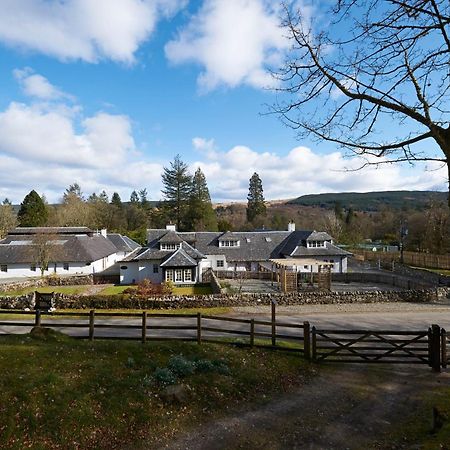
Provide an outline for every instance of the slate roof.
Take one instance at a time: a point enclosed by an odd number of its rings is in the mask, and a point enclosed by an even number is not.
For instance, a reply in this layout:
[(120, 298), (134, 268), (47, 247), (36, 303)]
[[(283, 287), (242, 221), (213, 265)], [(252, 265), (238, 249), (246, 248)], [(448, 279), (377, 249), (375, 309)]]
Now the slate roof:
[(183, 240), (179, 237), (177, 233), (171, 230), (159, 239), (160, 244), (161, 243), (174, 244), (178, 244), (182, 242)]
[[(121, 260), (125, 262), (129, 261), (150, 260), (164, 260), (174, 254), (179, 249), (168, 251), (159, 249), (158, 241), (153, 240), (153, 247), (142, 247), (134, 251)], [(200, 252), (189, 244), (187, 242), (181, 241), (181, 248), (192, 260), (197, 260), (205, 258), (205, 255)]]
[[(332, 237), (328, 233), (304, 230), (292, 231), (268, 231), (238, 232), (177, 232), (164, 230), (150, 229), (146, 231), (149, 248), (146, 254), (144, 250), (141, 258), (138, 254), (134, 259), (163, 259), (165, 252), (159, 251), (159, 243), (162, 237), (169, 233), (174, 233), (182, 240), (189, 240), (192, 246), (183, 241), (182, 247), (189, 245), (193, 250), (199, 251), (203, 255), (225, 255), (228, 261), (235, 262), (265, 261), (270, 259), (286, 257), (342, 256), (351, 254), (328, 242), (325, 247), (306, 248), (306, 241), (315, 240), (331, 241)], [(239, 246), (233, 247), (219, 247), (219, 241), (234, 240), (239, 241)]]
[[(79, 236), (73, 235), (69, 235), (62, 238), (56, 239), (51, 251), (53, 252), (52, 262), (80, 262), (84, 263), (93, 262), (113, 254), (117, 252), (116, 246), (107, 239), (100, 235), (89, 236), (85, 235)], [(35, 257), (36, 247), (32, 241), (32, 237), (26, 236), (12, 235), (3, 240), (0, 244), (0, 263), (5, 264), (29, 264), (35, 262)]]
[(130, 252), (140, 247), (140, 245), (128, 237), (117, 233), (107, 233), (107, 239), (115, 245), (117, 251), (122, 252)]
[(10, 235), (26, 235), (45, 234), (49, 234), (62, 235), (60, 234), (69, 235), (88, 234), (92, 234), (95, 232), (93, 230), (87, 227), (18, 227), (7, 233)]
[(162, 267), (193, 267), (197, 266), (197, 261), (189, 256), (181, 247), (180, 249), (176, 250), (172, 255), (166, 258), (164, 262), (159, 265)]

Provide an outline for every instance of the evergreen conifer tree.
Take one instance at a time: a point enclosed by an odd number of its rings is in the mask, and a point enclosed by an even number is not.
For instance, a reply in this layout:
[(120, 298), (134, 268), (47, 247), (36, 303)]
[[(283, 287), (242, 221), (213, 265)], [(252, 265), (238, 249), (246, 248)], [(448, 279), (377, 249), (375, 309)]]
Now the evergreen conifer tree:
[(24, 199), (20, 207), (18, 214), (18, 218), (20, 226), (25, 227), (36, 227), (43, 226), (46, 224), (48, 217), (48, 212), (46, 207), (44, 203), (38, 193), (33, 189)]
[(258, 174), (255, 172), (252, 176), (249, 181), (249, 188), (247, 210), (247, 218), (248, 222), (253, 222), (258, 216), (266, 215), (266, 208), (264, 200), (262, 182)]
[(168, 215), (170, 219), (175, 221), (179, 231), (185, 228), (186, 218), (187, 220), (186, 213), (188, 208), (192, 187), (192, 178), (188, 171), (188, 166), (181, 159), (180, 155), (176, 155), (173, 162), (170, 163), (170, 168), (165, 167), (162, 176), (163, 187), (162, 192), (165, 197), (165, 205), (168, 210)]
[(122, 208), (122, 202), (120, 196), (117, 192), (114, 192), (111, 199), (111, 204), (117, 207), (118, 208)]
[(134, 189), (130, 196), (130, 201), (132, 204), (136, 204), (139, 203), (139, 197), (136, 191)]
[(212, 205), (210, 196), (205, 176), (199, 167), (192, 178), (192, 187), (189, 205), (189, 211), (187, 215), (187, 221), (189, 229), (196, 231), (216, 231), (218, 228), (216, 215)]

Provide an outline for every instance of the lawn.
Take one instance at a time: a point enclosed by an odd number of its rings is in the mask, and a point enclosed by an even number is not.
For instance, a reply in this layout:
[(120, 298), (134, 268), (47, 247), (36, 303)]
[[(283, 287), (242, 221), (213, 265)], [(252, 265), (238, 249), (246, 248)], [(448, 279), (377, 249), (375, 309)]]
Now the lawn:
[(419, 267), (412, 267), (412, 268), (429, 271), (435, 273), (445, 276), (450, 276), (450, 270), (440, 269), (434, 269)]
[[(212, 290), (210, 286), (206, 286), (202, 285), (198, 286), (194, 285), (195, 286), (183, 287), (174, 287), (173, 292), (174, 295), (207, 295), (212, 294)], [(102, 290), (99, 295), (111, 295), (122, 294), (125, 289), (137, 287), (133, 285), (131, 286), (113, 285), (115, 286), (109, 286)]]
[[(145, 345), (134, 342), (112, 341), (78, 341), (58, 335), (39, 339), (28, 336), (0, 337), (0, 365), (2, 372), (0, 383), (0, 448), (14, 448), (134, 448), (144, 444), (146, 448), (159, 448), (178, 431), (192, 428), (201, 422), (221, 415), (230, 409), (250, 401), (261, 400), (261, 393), (268, 395), (305, 383), (312, 375), (312, 367), (298, 355), (259, 349), (242, 349), (224, 345), (181, 343), (149, 343)], [(188, 400), (180, 404), (163, 401), (165, 382), (172, 382), (170, 373), (178, 374), (178, 378), (186, 387)]]

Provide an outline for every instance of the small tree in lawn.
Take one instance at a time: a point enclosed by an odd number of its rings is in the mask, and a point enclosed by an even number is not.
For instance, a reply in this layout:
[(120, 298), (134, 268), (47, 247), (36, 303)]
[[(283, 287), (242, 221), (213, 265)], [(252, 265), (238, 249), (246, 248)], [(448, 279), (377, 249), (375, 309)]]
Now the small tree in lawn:
[(249, 181), (249, 188), (247, 210), (247, 218), (248, 222), (253, 222), (258, 217), (266, 214), (266, 208), (263, 193), (263, 189), (262, 182), (258, 174), (255, 172), (252, 176)]
[(7, 202), (6, 198), (2, 205), (0, 205), (0, 240), (7, 235), (7, 233), (17, 225), (17, 218), (15, 213), (11, 204)]

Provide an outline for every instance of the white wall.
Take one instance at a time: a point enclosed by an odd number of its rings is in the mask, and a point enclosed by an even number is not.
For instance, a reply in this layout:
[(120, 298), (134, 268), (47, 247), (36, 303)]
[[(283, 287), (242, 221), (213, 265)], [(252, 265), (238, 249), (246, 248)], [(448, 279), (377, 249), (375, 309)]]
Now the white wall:
[[(159, 285), (162, 281), (162, 275), (163, 269), (159, 265), (159, 261), (155, 260), (148, 261), (141, 261), (123, 262), (119, 263), (120, 265), (120, 284), (130, 284), (137, 283), (145, 279), (148, 279), (154, 283)], [(158, 268), (158, 273), (154, 273), (152, 268), (156, 265)]]
[[(89, 274), (101, 272), (114, 264), (114, 260), (116, 259), (116, 253), (104, 258), (93, 262), (88, 265), (84, 262), (69, 262), (69, 269), (65, 271), (63, 263), (56, 263), (56, 271), (54, 263), (50, 263), (48, 270), (44, 272), (44, 276), (53, 274), (62, 275), (85, 274)], [(0, 272), (0, 278), (16, 278), (37, 277), (41, 276), (41, 272), (38, 266), (35, 271), (31, 271), (31, 264), (22, 264), (7, 264), (7, 272)]]

